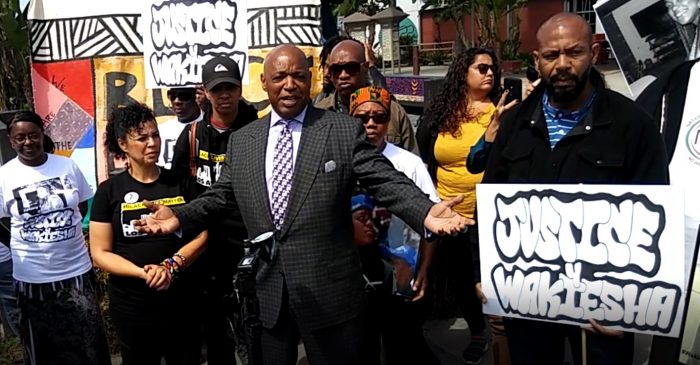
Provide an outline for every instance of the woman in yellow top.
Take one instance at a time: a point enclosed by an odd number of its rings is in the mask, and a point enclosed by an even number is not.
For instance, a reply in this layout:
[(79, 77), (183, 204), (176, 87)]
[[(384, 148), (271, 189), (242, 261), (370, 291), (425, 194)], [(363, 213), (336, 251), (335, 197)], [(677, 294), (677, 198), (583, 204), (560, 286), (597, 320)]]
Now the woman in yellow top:
[[(449, 199), (460, 194), (464, 194), (465, 200), (453, 209), (466, 217), (473, 218), (476, 205), (475, 185), (482, 180), (482, 173), (472, 174), (467, 171), (466, 162), (470, 149), (486, 131), (496, 110), (495, 103), (501, 93), (500, 72), (496, 55), (492, 50), (484, 48), (471, 48), (455, 58), (448, 71), (441, 92), (436, 95), (420, 120), (416, 134), (422, 158), (427, 165), (441, 199)], [(472, 337), (470, 344), (463, 352), (463, 360), (468, 364), (478, 364), (488, 349), (489, 343), (484, 336), (485, 324), (480, 302), (477, 298), (474, 287), (474, 269), (471, 246), (479, 243), (475, 228), (467, 233), (453, 237), (444, 237), (438, 249), (444, 259), (441, 266), (447, 270), (447, 274), (456, 285), (455, 299), (469, 327)]]

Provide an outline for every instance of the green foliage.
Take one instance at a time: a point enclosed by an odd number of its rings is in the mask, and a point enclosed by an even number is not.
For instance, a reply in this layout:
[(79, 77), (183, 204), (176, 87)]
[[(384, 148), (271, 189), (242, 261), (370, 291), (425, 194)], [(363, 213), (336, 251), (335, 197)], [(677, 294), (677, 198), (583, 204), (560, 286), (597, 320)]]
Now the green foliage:
[(348, 16), (358, 11), (371, 16), (388, 7), (389, 5), (389, 0), (379, 0), (375, 1), (371, 0), (345, 0), (334, 9), (334, 14), (337, 16)]
[[(501, 60), (514, 59), (511, 57), (516, 57), (520, 44), (519, 38), (520, 34), (519, 30), (520, 22), (518, 11), (527, 3), (527, 0), (472, 0), (474, 5), (474, 14), (480, 34), (480, 45), (494, 49)], [(506, 40), (501, 39), (500, 31), (501, 27), (501, 23), (511, 12), (515, 15), (513, 24), (508, 30), (508, 36)]]
[(440, 50), (434, 51), (428, 51), (421, 53), (420, 57), (420, 61), (421, 65), (433, 65), (437, 66), (444, 65), (448, 61), (450, 61), (450, 53), (446, 51)]
[(516, 57), (513, 59), (516, 59), (522, 61), (523, 65), (534, 65), (534, 61), (533, 57), (531, 53), (518, 53)]
[(0, 365), (14, 365), (23, 363), (22, 349), (19, 337), (5, 337), (0, 339)]
[[(425, 0), (421, 8), (423, 10), (430, 8), (436, 9), (435, 10), (434, 20), (438, 22), (452, 21), (455, 24), (459, 37), (458, 41), (460, 41), (464, 47), (468, 44), (464, 27), (464, 20), (467, 15), (471, 14), (472, 8), (472, 3), (477, 0)], [(414, 3), (418, 0), (412, 0)]]
[(27, 14), (20, 11), (18, 0), (2, 0), (0, 4), (0, 73), (0, 110), (27, 108), (32, 104), (29, 60), (29, 45), (27, 21)]

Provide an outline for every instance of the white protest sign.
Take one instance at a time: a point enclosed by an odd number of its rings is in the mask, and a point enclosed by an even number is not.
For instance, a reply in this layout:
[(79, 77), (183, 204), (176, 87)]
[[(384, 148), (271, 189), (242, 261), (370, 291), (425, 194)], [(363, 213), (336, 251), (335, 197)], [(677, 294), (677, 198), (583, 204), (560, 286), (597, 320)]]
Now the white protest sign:
[(478, 218), (482, 289), (489, 302), (484, 307), (484, 313), (504, 316), (573, 324), (587, 324), (591, 318), (612, 329), (675, 337), (679, 336), (686, 294), (684, 280), (683, 194), (666, 186), (578, 185), (551, 185), (479, 184), (477, 188)]
[(142, 17), (146, 88), (157, 88), (187, 86), (193, 86), (201, 83), (203, 65), (211, 58), (217, 56), (228, 56), (238, 63), (244, 84), (248, 84), (247, 35), (247, 9), (245, 0), (147, 0), (147, 5)]

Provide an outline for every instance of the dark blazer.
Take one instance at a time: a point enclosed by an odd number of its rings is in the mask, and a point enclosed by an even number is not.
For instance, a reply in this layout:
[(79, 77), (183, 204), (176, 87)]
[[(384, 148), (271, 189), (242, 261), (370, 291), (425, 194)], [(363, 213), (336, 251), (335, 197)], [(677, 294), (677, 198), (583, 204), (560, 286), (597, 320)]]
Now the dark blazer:
[[(357, 316), (364, 307), (365, 299), (359, 257), (353, 242), (353, 228), (350, 209), (351, 193), (358, 182), (383, 205), (387, 207), (420, 233), (423, 228), (423, 222), (432, 204), (424, 194), (403, 174), (395, 170), (390, 162), (371, 144), (367, 142), (363, 126), (354, 119), (342, 114), (320, 110), (309, 105), (303, 125), (285, 222), (280, 232), (276, 232), (277, 241), (274, 258), (270, 264), (263, 264), (257, 278), (257, 289), (263, 325), (269, 329), (276, 324), (282, 303), (284, 284), (288, 290), (290, 306), (300, 326), (313, 330), (344, 322)], [(270, 120), (269, 115), (231, 134), (222, 175), (215, 185), (197, 199), (175, 211), (183, 225), (183, 230), (202, 224), (223, 208), (233, 206), (239, 208), (250, 237), (274, 230), (265, 178), (265, 157)], [(327, 168), (329, 160), (334, 162), (335, 169)]]

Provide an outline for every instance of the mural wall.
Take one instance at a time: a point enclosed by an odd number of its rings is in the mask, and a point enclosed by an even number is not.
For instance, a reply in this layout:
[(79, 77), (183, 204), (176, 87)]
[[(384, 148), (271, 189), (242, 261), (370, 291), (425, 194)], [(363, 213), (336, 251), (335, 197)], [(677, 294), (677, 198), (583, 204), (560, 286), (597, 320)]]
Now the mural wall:
[[(37, 0), (31, 2), (29, 10), (32, 75), (36, 112), (44, 118), (47, 134), (56, 142), (57, 152), (76, 161), (93, 187), (121, 165), (109, 157), (102, 145), (107, 116), (112, 107), (136, 101), (145, 103), (153, 108), (159, 123), (171, 118), (173, 114), (169, 107), (165, 89), (147, 89), (145, 65), (154, 73), (163, 72), (144, 61), (144, 33), (152, 40), (151, 32), (144, 32), (146, 25), (142, 15), (154, 2), (163, 5), (163, 0), (147, 2), (136, 0), (109, 1), (105, 0)], [(210, 19), (199, 12), (185, 11), (194, 3), (209, 3), (214, 10), (219, 2), (233, 9), (245, 9), (245, 28), (238, 28), (244, 30), (247, 42), (236, 42), (235, 52), (245, 52), (245, 71), (248, 76), (248, 84), (243, 87), (243, 97), (263, 112), (270, 105), (260, 83), (263, 59), (274, 46), (285, 43), (295, 43), (306, 53), (314, 82), (313, 94), (320, 90), (321, 77), (318, 71), (318, 55), (320, 51), (320, 0), (304, 0), (291, 3), (279, 0), (263, 0), (247, 3), (236, 0), (191, 0), (187, 1), (166, 1), (170, 9), (169, 17), (185, 22), (190, 18)], [(154, 82), (149, 86), (191, 84), (192, 77), (200, 77), (196, 70), (177, 83), (169, 74), (167, 83)], [(155, 20), (150, 13), (150, 24)]]

